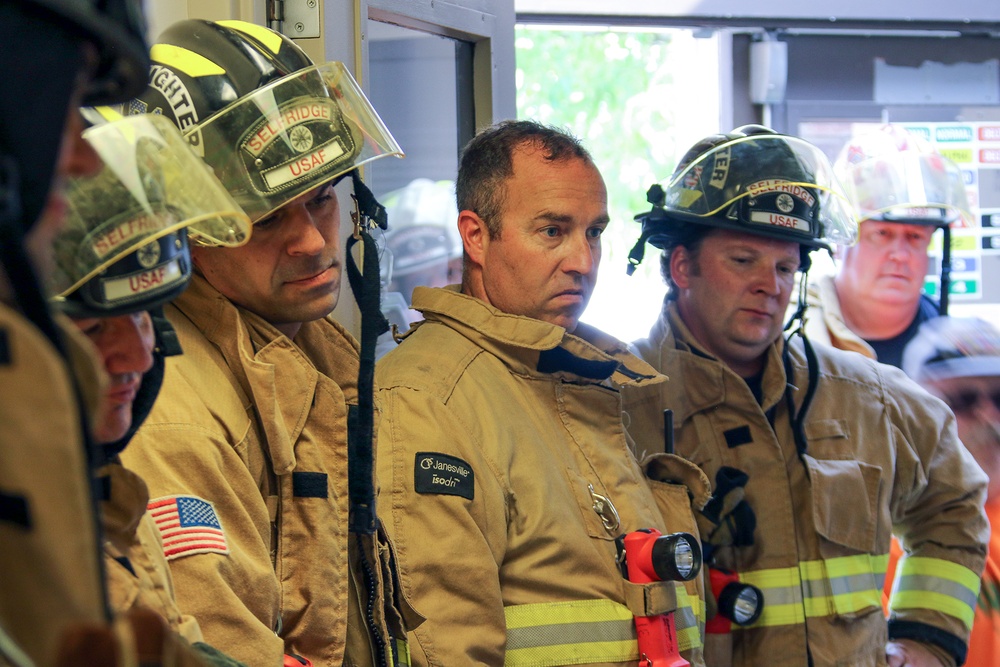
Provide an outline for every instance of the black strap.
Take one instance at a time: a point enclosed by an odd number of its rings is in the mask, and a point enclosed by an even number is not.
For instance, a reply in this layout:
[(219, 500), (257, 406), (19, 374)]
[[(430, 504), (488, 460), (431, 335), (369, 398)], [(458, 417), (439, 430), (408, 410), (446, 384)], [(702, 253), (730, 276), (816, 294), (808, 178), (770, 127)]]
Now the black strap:
[[(374, 375), (377, 338), (389, 329), (389, 325), (380, 308), (380, 275), (377, 249), (369, 230), (376, 226), (384, 230), (387, 226), (387, 213), (360, 178), (355, 169), (352, 173), (356, 205), (355, 234), (347, 241), (346, 266), (349, 282), (361, 314), (361, 346), (358, 382), (358, 406), (350, 406), (348, 416), (348, 474), (350, 509), (349, 516), (349, 531), (356, 534), (374, 536), (378, 522), (375, 504), (374, 471)], [(387, 643), (369, 610), (366, 620), (375, 651), (375, 664), (387, 666), (395, 662), (388, 660)], [(364, 586), (367, 591), (369, 608), (378, 597), (378, 583), (367, 557), (363, 552), (361, 559)], [(363, 269), (359, 271), (352, 249), (360, 241)]]
[(793, 395), (793, 371), (790, 358), (789, 349), (790, 338), (785, 340), (782, 352), (782, 358), (786, 376), (786, 385), (785, 394), (790, 424), (798, 453), (800, 457), (807, 451), (807, 443), (804, 433), (804, 422), (818, 385), (818, 362), (813, 348), (807, 337), (800, 330), (796, 332), (801, 338), (803, 342), (806, 359), (808, 378), (808, 384), (801, 406), (796, 413)]
[(950, 225), (943, 225), (943, 245), (939, 287), (939, 316), (947, 316), (949, 307), (951, 262), (951, 230)]
[[(814, 350), (805, 334), (807, 308), (806, 295), (808, 280), (808, 271), (802, 271), (800, 275), (797, 306), (796, 310), (784, 327), (783, 331), (789, 331), (798, 323), (798, 327), (783, 341), (782, 361), (786, 377), (785, 396), (790, 423), (798, 455), (801, 457), (807, 450), (807, 444), (804, 432), (804, 423), (818, 384), (818, 363)], [(806, 358), (808, 386), (800, 408), (796, 413), (793, 394), (793, 372), (789, 350), (789, 342), (796, 334), (802, 339)], [(768, 418), (773, 427), (773, 416), (769, 413)]]
[[(369, 189), (363, 183), (355, 170), (352, 174), (358, 211), (357, 232), (347, 241), (346, 266), (349, 282), (361, 313), (360, 362), (358, 382), (358, 406), (349, 412), (349, 434), (348, 459), (350, 511), (349, 531), (359, 534), (374, 534), (376, 526), (375, 493), (373, 481), (374, 400), (373, 393), (376, 344), (379, 336), (389, 330), (389, 325), (380, 308), (380, 281), (378, 256), (375, 243), (368, 230), (375, 226), (386, 229), (386, 210), (377, 202)], [(361, 245), (363, 269), (359, 271), (352, 250), (359, 241)]]

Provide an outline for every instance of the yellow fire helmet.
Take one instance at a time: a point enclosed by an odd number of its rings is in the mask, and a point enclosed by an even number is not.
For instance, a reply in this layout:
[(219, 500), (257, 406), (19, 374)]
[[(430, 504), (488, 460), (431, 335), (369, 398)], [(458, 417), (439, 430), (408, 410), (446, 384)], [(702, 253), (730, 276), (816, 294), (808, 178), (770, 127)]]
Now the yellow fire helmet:
[[(182, 292), (190, 278), (192, 269), (188, 241), (209, 246), (238, 246), (248, 241), (252, 227), (248, 216), (188, 145), (168, 119), (152, 115), (136, 115), (96, 124), (82, 134), (105, 164), (96, 175), (71, 180), (68, 184), (66, 223), (54, 243), (56, 269), (50, 280), (50, 292), (56, 295), (56, 303), (71, 315), (104, 317), (153, 308)], [(98, 119), (93, 109), (84, 114), (91, 120)]]
[(191, 19), (174, 24), (164, 32), (150, 50), (153, 62), (148, 90), (129, 104), (128, 112), (160, 113), (172, 119), (196, 152), (212, 167), (223, 183), (255, 223), (305, 192), (338, 178), (371, 161), (391, 155), (400, 157), (404, 154), (345, 66), (338, 61), (317, 65), (288, 37), (264, 27), (241, 21), (208, 21)]

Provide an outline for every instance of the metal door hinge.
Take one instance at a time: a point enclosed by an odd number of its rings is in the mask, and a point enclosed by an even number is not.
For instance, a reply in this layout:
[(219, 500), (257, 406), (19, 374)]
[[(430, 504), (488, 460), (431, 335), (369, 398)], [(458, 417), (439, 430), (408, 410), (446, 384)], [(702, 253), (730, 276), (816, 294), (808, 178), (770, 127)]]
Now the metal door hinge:
[(267, 26), (292, 38), (315, 38), (320, 37), (320, 0), (267, 0)]

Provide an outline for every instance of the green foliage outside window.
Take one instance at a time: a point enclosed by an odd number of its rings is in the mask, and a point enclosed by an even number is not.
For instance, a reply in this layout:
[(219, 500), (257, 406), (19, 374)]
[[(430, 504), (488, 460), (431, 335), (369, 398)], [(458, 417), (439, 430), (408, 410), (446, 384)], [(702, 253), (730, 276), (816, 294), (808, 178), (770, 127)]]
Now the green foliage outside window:
[(611, 223), (603, 238), (603, 256), (598, 289), (585, 319), (625, 339), (645, 334), (647, 329), (623, 330), (610, 325), (621, 317), (606, 311), (596, 318), (591, 312), (599, 306), (600, 290), (614, 284), (617, 294), (607, 298), (608, 303), (640, 289), (652, 295), (641, 304), (643, 322), (653, 318), (664, 288), (659, 275), (658, 251), (647, 247), (647, 258), (629, 282), (623, 282), (628, 253), (641, 231), (633, 216), (650, 208), (644, 195), (651, 184), (667, 180), (678, 157), (697, 139), (716, 130), (717, 78), (708, 81), (711, 98), (704, 104), (698, 93), (685, 87), (695, 69), (716, 67), (714, 62), (699, 62), (699, 55), (707, 52), (703, 40), (693, 40), (688, 31), (666, 30), (651, 31), (598, 28), (557, 28), (520, 25), (516, 32), (517, 116), (565, 128), (583, 141), (603, 174), (608, 190)]

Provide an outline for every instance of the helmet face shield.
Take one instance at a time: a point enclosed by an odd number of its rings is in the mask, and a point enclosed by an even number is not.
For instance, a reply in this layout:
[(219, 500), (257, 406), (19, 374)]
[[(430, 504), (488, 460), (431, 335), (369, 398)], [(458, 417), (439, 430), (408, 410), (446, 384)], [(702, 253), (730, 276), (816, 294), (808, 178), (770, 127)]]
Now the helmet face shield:
[(95, 310), (113, 309), (123, 303), (135, 303), (187, 282), (191, 271), (184, 230), (195, 243), (217, 246), (238, 246), (248, 241), (252, 227), (248, 217), (190, 148), (170, 121), (158, 115), (131, 116), (87, 129), (83, 134), (105, 164), (96, 175), (71, 180), (68, 184), (66, 223), (53, 244), (57, 267), (51, 281), (52, 292), (64, 298), (79, 290), (85, 291)]
[(277, 80), (243, 97), (185, 132), (185, 137), (210, 166), (254, 222), (263, 218), (295, 198), (346, 173), (363, 164), (388, 155), (403, 156), (402, 151), (343, 64), (333, 62), (305, 68)]
[(664, 208), (670, 213), (692, 222), (729, 228), (817, 247), (827, 247), (831, 244), (852, 245), (857, 239), (857, 226), (844, 190), (834, 176), (831, 165), (821, 150), (806, 141), (785, 135), (756, 134), (735, 138), (716, 145), (700, 155), (673, 177), (665, 189)]
[(843, 184), (861, 219), (941, 226), (960, 220), (971, 221), (972, 217), (967, 201), (962, 173), (958, 166), (930, 150), (899, 150), (891, 144), (879, 151), (870, 139), (846, 147), (836, 165), (837, 174)]

